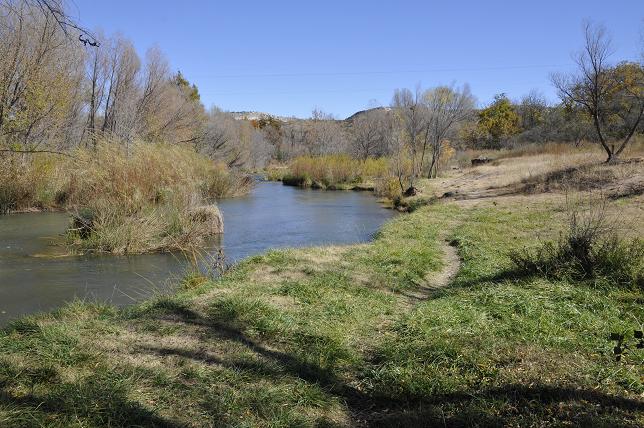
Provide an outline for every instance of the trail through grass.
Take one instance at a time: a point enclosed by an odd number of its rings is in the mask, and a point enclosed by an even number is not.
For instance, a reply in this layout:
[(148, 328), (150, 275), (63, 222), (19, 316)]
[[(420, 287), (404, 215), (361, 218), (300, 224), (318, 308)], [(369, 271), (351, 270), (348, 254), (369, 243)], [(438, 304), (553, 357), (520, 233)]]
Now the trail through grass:
[[(71, 304), (53, 314), (20, 319), (0, 335), (0, 426), (99, 426), (133, 424), (155, 426), (361, 426), (574, 425), (637, 426), (643, 423), (642, 354), (634, 354), (621, 364), (612, 361), (608, 332), (632, 330), (644, 320), (641, 294), (615, 287), (516, 276), (508, 256), (509, 251), (534, 242), (534, 236), (554, 234), (561, 219), (553, 205), (515, 205), (460, 207), (451, 203), (424, 207), (387, 223), (372, 244), (273, 251), (245, 260), (219, 280), (122, 311), (83, 303)], [(444, 267), (443, 247), (446, 239), (456, 246), (463, 267), (449, 286), (418, 292), (434, 274)]]

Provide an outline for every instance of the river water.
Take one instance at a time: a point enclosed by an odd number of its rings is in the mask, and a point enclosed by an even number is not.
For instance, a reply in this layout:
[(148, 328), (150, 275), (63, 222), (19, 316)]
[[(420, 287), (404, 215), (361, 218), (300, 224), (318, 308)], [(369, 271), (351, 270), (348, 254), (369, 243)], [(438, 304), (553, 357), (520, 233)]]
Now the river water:
[[(155, 293), (171, 291), (189, 265), (181, 254), (152, 254), (125, 256), (103, 255), (62, 256), (60, 246), (53, 244), (60, 239), (69, 223), (69, 216), (63, 213), (28, 213), (0, 216), (0, 326), (19, 316), (55, 308), (75, 298), (108, 302), (117, 305), (127, 305), (146, 298)], [(271, 182), (260, 182), (249, 196), (219, 201), (219, 205), (224, 217), (225, 233), (213, 243), (212, 251), (223, 247), (227, 261), (231, 262), (275, 248), (357, 243), (368, 241), (386, 220), (395, 215), (394, 211), (383, 208), (372, 195), (366, 192), (306, 190)]]

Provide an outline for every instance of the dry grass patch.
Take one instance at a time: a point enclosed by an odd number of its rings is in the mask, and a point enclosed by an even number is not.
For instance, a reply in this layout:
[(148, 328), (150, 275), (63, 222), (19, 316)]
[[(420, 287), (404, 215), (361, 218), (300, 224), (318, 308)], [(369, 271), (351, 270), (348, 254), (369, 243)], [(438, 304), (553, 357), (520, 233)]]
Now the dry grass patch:
[(224, 165), (210, 160), (183, 146), (136, 142), (127, 145), (105, 141), (99, 143), (95, 150), (77, 148), (67, 157), (44, 154), (1, 154), (0, 159), (0, 212), (34, 209), (62, 209), (70, 211), (74, 217), (69, 236), (69, 245), (79, 251), (88, 251), (118, 253), (136, 253), (156, 251), (183, 250), (202, 245), (205, 238), (222, 231), (219, 213), (213, 204), (216, 199), (249, 191), (253, 180), (232, 172)]

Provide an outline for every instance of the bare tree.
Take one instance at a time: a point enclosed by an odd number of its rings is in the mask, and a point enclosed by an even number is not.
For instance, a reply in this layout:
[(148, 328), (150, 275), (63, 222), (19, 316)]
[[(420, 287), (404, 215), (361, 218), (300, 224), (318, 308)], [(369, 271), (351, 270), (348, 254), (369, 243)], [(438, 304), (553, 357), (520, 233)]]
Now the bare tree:
[(267, 141), (263, 132), (253, 121), (237, 120), (230, 114), (213, 107), (208, 114), (205, 134), (203, 138), (195, 142), (195, 146), (198, 151), (218, 161), (226, 163), (229, 167), (240, 168), (255, 168), (263, 166), (269, 159), (273, 151), (271, 143)]
[[(95, 35), (73, 19), (69, 15), (66, 10), (66, 6), (64, 0), (23, 0), (38, 7), (45, 15), (48, 15), (53, 18), (66, 36), (71, 36), (70, 31), (75, 30), (79, 33), (78, 40), (86, 46), (99, 47), (100, 43)], [(9, 0), (3, 0), (5, 1), (12, 2)]]
[(575, 59), (579, 70), (578, 74), (572, 75), (555, 74), (552, 79), (563, 101), (583, 106), (592, 119), (598, 141), (607, 153), (607, 162), (615, 161), (627, 145), (641, 123), (644, 111), (644, 69), (641, 64), (633, 64), (629, 69), (612, 67), (607, 63), (612, 52), (610, 39), (604, 27), (587, 23), (584, 28), (585, 44), (583, 51), (577, 55)]
[[(423, 102), (426, 108), (425, 133), (424, 141), (428, 141), (431, 149), (431, 159), (428, 174), (428, 178), (436, 178), (438, 174), (443, 145), (451, 132), (455, 130), (456, 125), (468, 119), (472, 114), (475, 102), (468, 85), (466, 85), (461, 88), (457, 88), (444, 86), (434, 88), (427, 91), (423, 94)], [(421, 167), (423, 162), (421, 157)]]
[(397, 127), (392, 127), (387, 135), (388, 144), (391, 149), (390, 167), (390, 171), (395, 178), (401, 195), (412, 194), (415, 192), (414, 183), (414, 166), (412, 158), (409, 155), (409, 147), (406, 141), (405, 131)]
[(321, 110), (316, 108), (312, 113), (311, 119), (304, 122), (305, 130), (303, 142), (306, 152), (310, 155), (318, 155), (343, 152), (347, 151), (347, 138), (341, 126), (331, 114), (326, 113)]
[(80, 113), (80, 84), (82, 80), (82, 50), (69, 50), (69, 42), (50, 14), (42, 14), (39, 8), (28, 2), (18, 2), (2, 1), (0, 5), (0, 139), (8, 143), (20, 145), (23, 150), (34, 150), (42, 144), (56, 145), (63, 142), (63, 136), (70, 134), (75, 125), (75, 119)]
[(132, 139), (134, 130), (135, 110), (135, 101), (138, 97), (139, 88), (137, 80), (140, 69), (140, 60), (131, 42), (119, 35), (109, 48), (107, 91), (103, 126), (101, 131), (111, 133), (127, 141)]
[(386, 110), (379, 108), (367, 111), (354, 119), (351, 124), (352, 138), (352, 148), (355, 155), (363, 159), (373, 156), (384, 156), (387, 152), (387, 140), (386, 135), (388, 124), (388, 115)]
[(88, 54), (86, 58), (86, 78), (88, 87), (87, 91), (88, 97), (87, 103), (88, 107), (87, 130), (90, 135), (90, 140), (95, 147), (97, 141), (97, 137), (96, 133), (98, 125), (98, 114), (104, 106), (104, 102), (106, 97), (107, 69), (106, 49), (92, 49)]
[(421, 139), (425, 125), (425, 115), (420, 86), (418, 85), (413, 93), (408, 89), (399, 89), (395, 90), (391, 105), (399, 123), (403, 130), (411, 153), (411, 159), (413, 166), (413, 175), (418, 176), (421, 171), (421, 166), (419, 161), (418, 163), (419, 153), (422, 148), (422, 143)]

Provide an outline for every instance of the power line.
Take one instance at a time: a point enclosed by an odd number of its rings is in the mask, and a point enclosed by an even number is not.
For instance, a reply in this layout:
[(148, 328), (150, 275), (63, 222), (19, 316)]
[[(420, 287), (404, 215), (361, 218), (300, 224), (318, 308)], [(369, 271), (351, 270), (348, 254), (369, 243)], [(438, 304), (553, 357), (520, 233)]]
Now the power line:
[(258, 95), (262, 94), (273, 95), (291, 95), (304, 94), (327, 93), (343, 93), (386, 92), (393, 92), (395, 88), (390, 88), (384, 89), (364, 89), (346, 90), (340, 89), (318, 90), (304, 90), (300, 91), (286, 90), (249, 91), (215, 91), (213, 92), (209, 91), (199, 92), (206, 95)]
[(309, 72), (287, 73), (269, 73), (247, 74), (204, 74), (200, 73), (191, 75), (192, 78), (198, 77), (221, 78), (249, 78), (272, 77), (310, 77), (333, 76), (351, 76), (374, 75), (401, 74), (464, 71), (488, 71), (511, 70), (568, 67), (575, 64), (569, 63), (567, 64), (533, 65), (513, 65), (480, 67), (444, 67), (423, 69), (407, 70), (367, 70), (351, 72)]

